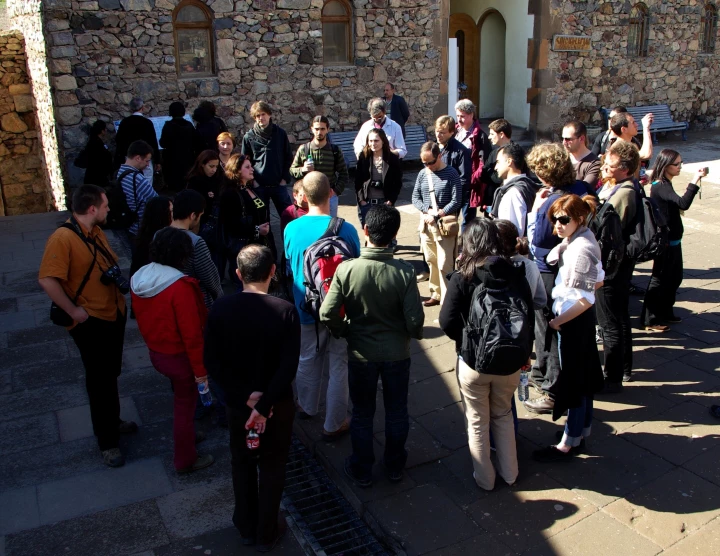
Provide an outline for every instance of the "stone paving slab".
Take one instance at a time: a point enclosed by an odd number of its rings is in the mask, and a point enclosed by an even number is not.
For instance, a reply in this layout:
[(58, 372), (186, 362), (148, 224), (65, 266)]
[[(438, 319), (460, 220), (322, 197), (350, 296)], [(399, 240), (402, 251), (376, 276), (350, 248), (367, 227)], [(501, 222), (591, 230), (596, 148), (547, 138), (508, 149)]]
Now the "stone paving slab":
[(654, 420), (640, 423), (622, 433), (624, 439), (653, 453), (676, 465), (681, 465), (710, 448), (715, 447), (720, 439), (720, 430), (717, 419), (713, 418), (705, 407), (692, 402), (686, 402), (670, 409), (657, 416)]
[(668, 548), (720, 515), (720, 488), (683, 469), (677, 468), (632, 493), (625, 498), (612, 503), (601, 510), (663, 548)]
[(18, 452), (22, 452), (34, 448), (51, 445), (59, 441), (56, 418), (53, 413), (46, 413), (21, 419), (9, 420), (0, 422), (0, 452), (5, 456)]
[(66, 554), (77, 556), (109, 556), (138, 553), (168, 544), (169, 540), (159, 511), (153, 499), (125, 506), (66, 521), (47, 527), (27, 531), (6, 537), (6, 556), (44, 556)]
[(121, 506), (140, 501), (154, 498), (168, 494), (172, 489), (164, 469), (159, 459), (152, 459), (131, 461), (121, 468), (113, 469), (108, 468), (98, 472), (69, 478), (42, 484), (37, 487), (37, 497), (41, 523), (48, 524), (66, 520), (85, 514)]
[(6, 534), (37, 527), (41, 524), (39, 510), (37, 500), (37, 491), (36, 487), (32, 486), (0, 493), (0, 535), (6, 535)]
[(530, 549), (525, 554), (554, 556), (560, 554), (570, 556), (584, 556), (590, 554), (594, 556), (615, 556), (619, 554), (631, 554), (635, 556), (652, 556), (659, 553), (662, 549), (650, 540), (621, 526), (612, 518), (602, 513), (598, 512), (583, 520), (575, 526), (560, 533), (548, 539), (546, 545)]
[(523, 479), (517, 488), (504, 487), (493, 492), (472, 505), (468, 510), (474, 521), (487, 531), (493, 534), (501, 541), (517, 552), (523, 552), (544, 543), (549, 538), (573, 526), (597, 511), (596, 506), (579, 494), (567, 489), (543, 473), (536, 473)]
[(385, 530), (401, 541), (404, 549), (409, 556), (421, 554), (445, 547), (475, 536), (482, 531), (449, 498), (441, 489), (433, 485), (421, 485), (406, 493), (400, 493), (368, 504), (368, 509)]
[(702, 556), (720, 553), (720, 518), (717, 518), (697, 532), (692, 533), (662, 553), (667, 556)]
[(234, 497), (231, 478), (227, 476), (223, 479), (215, 481), (209, 486), (204, 485), (172, 493), (156, 499), (157, 504), (166, 527), (167, 533), (171, 539), (196, 537), (211, 531), (233, 527), (232, 516), (234, 509)]
[[(61, 443), (94, 436), (90, 415), (90, 404), (56, 411)], [(122, 420), (133, 421), (139, 425), (143, 425), (132, 398), (128, 397), (120, 397), (120, 416)]]

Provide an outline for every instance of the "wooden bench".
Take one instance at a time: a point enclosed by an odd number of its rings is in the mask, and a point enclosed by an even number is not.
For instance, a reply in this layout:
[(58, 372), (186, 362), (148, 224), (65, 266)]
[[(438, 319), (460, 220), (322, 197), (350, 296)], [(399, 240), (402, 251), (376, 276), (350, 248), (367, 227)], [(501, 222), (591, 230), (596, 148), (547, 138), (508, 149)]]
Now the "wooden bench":
[[(650, 130), (652, 135), (653, 144), (657, 142), (657, 138), (656, 134), (659, 132), (676, 131), (681, 131), (683, 141), (687, 141), (686, 132), (689, 126), (688, 122), (677, 122), (673, 121), (669, 106), (664, 104), (659, 105), (645, 106), (627, 107), (627, 111), (634, 117), (640, 133), (642, 133), (642, 119), (647, 113), (652, 113), (654, 117)], [(603, 108), (603, 113), (606, 119), (609, 117), (609, 110)]]
[[(355, 168), (357, 164), (357, 159), (354, 152), (353, 144), (358, 132), (352, 131), (334, 132), (329, 133), (329, 141), (342, 149), (347, 168)], [(414, 126), (406, 126), (405, 130), (406, 132), (405, 140), (407, 151), (407, 155), (402, 160), (420, 160), (420, 148), (427, 140), (424, 126), (416, 125)]]

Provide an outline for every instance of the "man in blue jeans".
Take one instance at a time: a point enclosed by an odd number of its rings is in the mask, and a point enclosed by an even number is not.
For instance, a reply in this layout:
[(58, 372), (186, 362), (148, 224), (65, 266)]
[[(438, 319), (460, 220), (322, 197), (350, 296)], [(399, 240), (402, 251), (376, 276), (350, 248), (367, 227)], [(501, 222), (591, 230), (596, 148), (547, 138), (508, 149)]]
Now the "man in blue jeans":
[(368, 487), (372, 484), (373, 446), (373, 421), (375, 410), (378, 377), (382, 380), (385, 411), (385, 444), (384, 463), (389, 481), (401, 482), (407, 457), (405, 446), (409, 429), (407, 403), (410, 363), (410, 338), (422, 338), (424, 315), (413, 267), (405, 261), (394, 259), (391, 244), (400, 227), (400, 215), (396, 208), (385, 205), (375, 205), (368, 212), (365, 219), (364, 233), (367, 243), (359, 258), (344, 262), (338, 267), (328, 294), (321, 307), (321, 320), (335, 337), (346, 337), (348, 344), (348, 357), (349, 391), (353, 406), (350, 429), (353, 452), (345, 461), (345, 472), (359, 487)]

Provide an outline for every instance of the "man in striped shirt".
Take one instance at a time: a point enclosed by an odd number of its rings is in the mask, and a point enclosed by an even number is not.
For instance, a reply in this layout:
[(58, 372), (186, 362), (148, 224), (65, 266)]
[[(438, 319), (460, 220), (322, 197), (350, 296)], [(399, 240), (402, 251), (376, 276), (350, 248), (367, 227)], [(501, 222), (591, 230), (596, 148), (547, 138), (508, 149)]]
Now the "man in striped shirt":
[[(458, 172), (443, 162), (439, 146), (430, 140), (421, 146), (420, 157), (425, 169), (418, 174), (412, 196), (413, 205), (422, 213), (422, 218), (420, 238), (421, 246), (430, 270), (430, 298), (422, 303), (427, 307), (439, 305), (444, 298), (447, 290), (447, 274), (453, 270), (457, 247), (457, 233), (450, 235), (442, 235), (438, 229), (438, 221), (441, 217), (458, 214), (462, 199), (462, 186)], [(431, 184), (434, 191), (430, 191)]]
[(127, 231), (133, 236), (137, 235), (140, 222), (143, 216), (147, 202), (154, 197), (158, 196), (152, 186), (143, 174), (143, 172), (151, 162), (153, 150), (151, 146), (143, 140), (132, 142), (128, 149), (125, 161), (120, 167), (117, 174), (117, 178), (123, 190), (129, 209), (137, 214), (137, 218)]
[(328, 140), (327, 136), (329, 132), (329, 120), (324, 116), (315, 116), (311, 123), (311, 130), (314, 136), (313, 140), (299, 147), (290, 169), (291, 175), (297, 179), (303, 179), (309, 172), (318, 171), (326, 175), (329, 179), (331, 188), (330, 211), (331, 216), (337, 217), (339, 198), (346, 186), (349, 178), (343, 154), (339, 146), (331, 144)]

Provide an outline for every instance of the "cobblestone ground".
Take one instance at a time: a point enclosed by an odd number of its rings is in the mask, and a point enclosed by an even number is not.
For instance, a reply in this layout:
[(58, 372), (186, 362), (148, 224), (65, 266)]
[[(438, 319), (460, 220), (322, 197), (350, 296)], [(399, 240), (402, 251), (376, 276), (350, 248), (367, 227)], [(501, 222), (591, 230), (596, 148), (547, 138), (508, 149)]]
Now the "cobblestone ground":
[[(693, 133), (687, 144), (668, 138), (658, 146), (678, 148), (686, 164), (677, 188), (702, 164), (712, 168), (702, 196), (685, 215), (685, 278), (678, 297), (678, 313), (685, 319), (668, 334), (650, 335), (634, 329), (635, 379), (620, 395), (597, 399), (593, 437), (588, 442), (588, 453), (565, 465), (551, 466), (532, 463), (529, 452), (552, 441), (560, 425), (520, 409), (519, 453), (520, 477), (516, 487), (498, 486), (492, 494), (479, 490), (473, 482), (454, 364), (453, 346), (435, 324), (437, 308), (426, 310), (425, 340), (413, 343), (409, 407), (411, 418), (408, 470), (401, 484), (389, 484), (378, 464), (372, 489), (359, 490), (346, 482), (341, 463), (351, 449), (347, 438), (333, 444), (320, 443), (320, 418), (296, 428), (358, 511), (388, 537), (397, 550), (412, 554), (598, 554), (711, 554), (720, 552), (720, 423), (708, 414), (708, 407), (720, 399), (720, 258), (717, 252), (720, 229), (720, 132)], [(92, 434), (80, 358), (66, 332), (48, 323), (48, 300), (37, 288), (36, 273), (46, 238), (65, 217), (58, 213), (0, 219), (0, 555), (103, 554), (179, 555), (184, 554), (244, 554), (231, 524), (232, 497), (227, 433), (207, 419), (198, 425), (209, 433), (203, 449), (217, 458), (214, 467), (180, 478), (172, 469), (172, 396), (166, 380), (153, 370), (135, 322), (129, 320), (120, 390), (123, 417), (140, 422), (140, 433), (122, 440), (129, 461), (123, 469), (108, 469), (101, 463)], [(416, 216), (408, 201), (416, 170), (408, 169), (402, 197), (403, 225), (399, 238), (401, 257), (418, 263)], [(341, 215), (354, 224), (358, 220), (349, 193), (342, 197)], [(380, 396), (376, 421), (377, 456), (381, 455), (384, 422)], [(289, 534), (277, 553), (302, 554), (299, 543)], [(650, 265), (638, 267), (634, 281), (643, 286), (649, 279)], [(632, 298), (631, 314), (639, 315), (640, 299)], [(128, 268), (127, 254), (118, 240), (113, 240)]]

